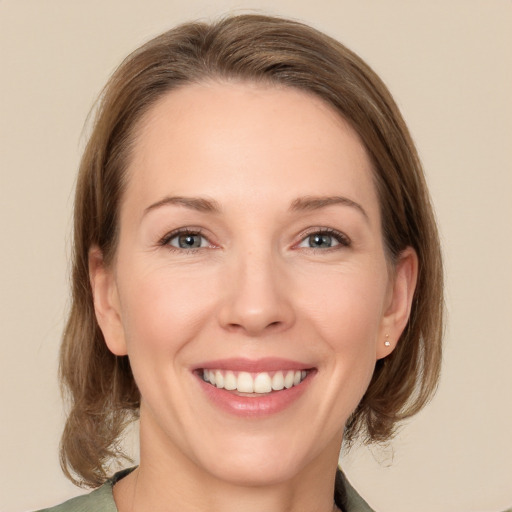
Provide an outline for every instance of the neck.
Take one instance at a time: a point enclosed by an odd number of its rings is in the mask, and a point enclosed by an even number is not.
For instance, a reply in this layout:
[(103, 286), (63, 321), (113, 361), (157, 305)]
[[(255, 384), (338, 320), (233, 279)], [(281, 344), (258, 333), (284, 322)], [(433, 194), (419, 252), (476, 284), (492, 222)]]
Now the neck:
[[(182, 486), (183, 480), (167, 476), (159, 472), (157, 476), (150, 470), (141, 465), (136, 471), (134, 477), (134, 485), (127, 495), (132, 496), (129, 512), (141, 512), (157, 510), (164, 512), (198, 512), (216, 512), (220, 509), (224, 512), (240, 512), (241, 508), (246, 512), (296, 512), (305, 510), (309, 512), (331, 512), (336, 509), (333, 502), (333, 483), (327, 490), (317, 487), (308, 489), (290, 482), (266, 487), (252, 487), (236, 485), (212, 480), (205, 485), (204, 479), (199, 486), (193, 481), (186, 482), (187, 486)], [(325, 482), (315, 482), (319, 485)]]

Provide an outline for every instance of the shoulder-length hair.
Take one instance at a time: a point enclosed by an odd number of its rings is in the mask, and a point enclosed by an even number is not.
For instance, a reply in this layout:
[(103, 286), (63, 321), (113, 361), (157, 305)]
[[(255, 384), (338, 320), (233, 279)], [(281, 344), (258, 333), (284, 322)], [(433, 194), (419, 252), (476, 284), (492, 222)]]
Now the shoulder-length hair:
[(438, 233), (421, 165), (410, 134), (392, 97), (380, 78), (355, 54), (337, 41), (306, 25), (285, 19), (256, 15), (243, 15), (223, 19), (214, 23), (188, 23), (168, 31), (145, 44), (127, 57), (110, 79), (102, 93), (92, 133), (81, 162), (75, 195), (72, 283), (72, 303), (61, 350), (60, 376), (63, 389), (70, 402), (70, 409), (61, 443), (61, 464), (67, 476), (79, 485), (96, 487), (106, 480), (109, 460), (120, 456), (119, 437), (128, 422), (137, 417), (141, 399), (127, 357), (117, 357), (108, 350), (95, 317), (88, 267), (88, 250), (95, 245), (101, 249), (106, 263), (112, 262), (116, 249), (120, 203), (125, 183), (125, 173), (138, 122), (147, 110), (166, 93), (183, 85), (211, 80), (246, 81), (296, 88), (317, 96), (338, 112), (359, 135), (371, 159), (380, 203), (383, 235), (389, 261), (392, 265), (407, 246), (414, 248), (419, 258), (419, 274), (408, 324), (392, 354), (377, 362), (369, 388), (347, 423), (344, 438), (349, 443), (356, 438), (368, 443), (389, 440), (398, 422), (418, 412), (431, 397), (436, 387), (440, 370), (443, 305), (443, 274)]

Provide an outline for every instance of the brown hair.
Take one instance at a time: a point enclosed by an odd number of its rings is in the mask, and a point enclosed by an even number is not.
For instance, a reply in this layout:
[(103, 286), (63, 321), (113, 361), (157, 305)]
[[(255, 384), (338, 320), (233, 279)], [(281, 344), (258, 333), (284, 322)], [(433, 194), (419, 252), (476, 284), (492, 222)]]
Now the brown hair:
[(88, 267), (88, 251), (94, 244), (100, 248), (108, 265), (115, 253), (119, 206), (124, 186), (124, 176), (137, 121), (165, 93), (181, 85), (213, 79), (239, 80), (282, 85), (300, 89), (316, 95), (332, 106), (357, 131), (372, 160), (381, 207), (383, 235), (391, 264), (408, 245), (416, 250), (419, 260), (419, 274), (409, 322), (394, 353), (378, 362), (368, 390), (346, 425), (345, 440), (349, 442), (357, 438), (367, 442), (382, 442), (392, 437), (396, 423), (418, 412), (433, 394), (437, 384), (440, 366), (443, 305), (443, 276), (438, 234), (420, 162), (408, 130), (390, 93), (376, 74), (357, 56), (338, 42), (314, 29), (294, 21), (257, 15), (244, 15), (223, 19), (213, 24), (190, 23), (179, 26), (148, 42), (129, 56), (114, 73), (103, 91), (92, 133), (81, 162), (76, 190), (74, 217), (74, 244), (72, 304), (62, 343), (60, 373), (62, 385), (70, 400), (70, 410), (61, 443), (61, 464), (67, 476), (79, 485), (97, 486), (105, 480), (109, 460), (122, 456), (117, 443), (126, 423), (137, 416), (140, 398), (127, 357), (115, 357), (107, 348), (95, 317)]

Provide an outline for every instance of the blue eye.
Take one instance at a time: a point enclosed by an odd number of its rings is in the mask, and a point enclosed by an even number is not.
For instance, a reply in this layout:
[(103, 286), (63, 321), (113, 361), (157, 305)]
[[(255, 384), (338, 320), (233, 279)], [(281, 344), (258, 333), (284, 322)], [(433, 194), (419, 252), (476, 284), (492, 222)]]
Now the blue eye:
[(173, 234), (167, 237), (163, 240), (163, 244), (171, 246), (175, 248), (187, 250), (188, 249), (196, 249), (200, 248), (209, 247), (210, 243), (204, 236), (197, 232), (188, 231), (186, 232), (181, 232)]
[(303, 239), (298, 246), (299, 247), (315, 249), (329, 249), (338, 246), (349, 246), (350, 242), (346, 236), (339, 232), (331, 230), (321, 230), (310, 234)]
[(327, 248), (332, 247), (340, 243), (331, 236), (327, 234), (317, 233), (318, 234), (311, 235), (307, 237), (309, 247), (314, 248)]

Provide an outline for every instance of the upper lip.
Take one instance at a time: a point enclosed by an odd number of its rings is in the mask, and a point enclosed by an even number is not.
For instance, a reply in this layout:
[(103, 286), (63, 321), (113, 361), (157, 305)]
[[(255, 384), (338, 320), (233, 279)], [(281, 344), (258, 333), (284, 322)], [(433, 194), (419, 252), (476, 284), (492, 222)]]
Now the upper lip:
[(268, 357), (257, 359), (239, 358), (217, 359), (219, 360), (206, 361), (195, 366), (194, 370), (205, 369), (210, 369), (241, 371), (252, 373), (277, 371), (282, 370), (307, 370), (312, 368), (312, 365), (294, 360), (279, 358)]

